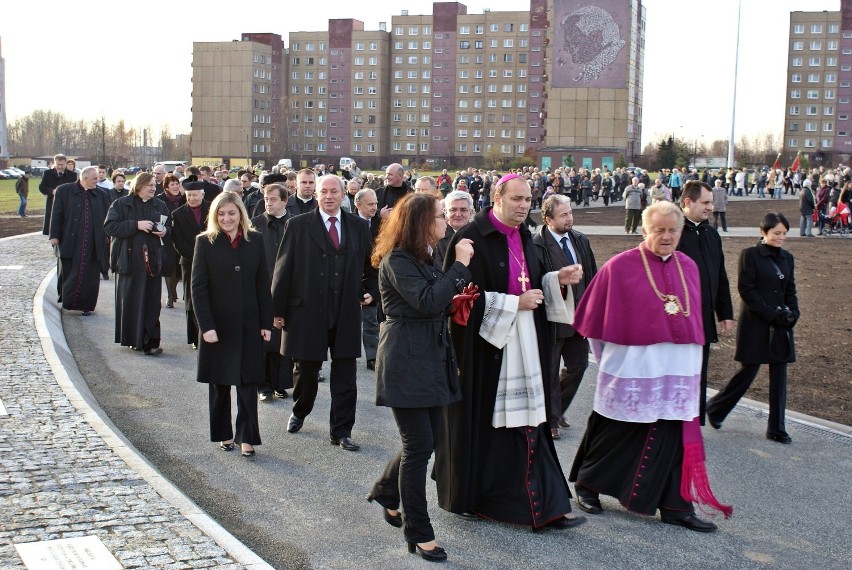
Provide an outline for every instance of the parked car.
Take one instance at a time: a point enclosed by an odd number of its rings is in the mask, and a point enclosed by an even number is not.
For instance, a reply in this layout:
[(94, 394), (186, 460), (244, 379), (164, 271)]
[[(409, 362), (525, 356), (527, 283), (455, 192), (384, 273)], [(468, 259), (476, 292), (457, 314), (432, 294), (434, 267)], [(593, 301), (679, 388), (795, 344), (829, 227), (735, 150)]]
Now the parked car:
[(9, 167), (8, 170), (10, 170), (19, 174), (20, 176), (24, 176), (26, 174), (25, 171), (13, 166), (11, 167)]
[(12, 178), (14, 179), (21, 178), (22, 175), (19, 174), (10, 169), (2, 169), (4, 170), (0, 170), (6, 177), (7, 178)]
[(5, 180), (10, 178), (9, 176), (4, 173), (4, 171), (0, 170), (0, 180)]
[(31, 175), (35, 177), (40, 177), (49, 169), (46, 167), (42, 167), (38, 166), (40, 167), (32, 167), (30, 171)]

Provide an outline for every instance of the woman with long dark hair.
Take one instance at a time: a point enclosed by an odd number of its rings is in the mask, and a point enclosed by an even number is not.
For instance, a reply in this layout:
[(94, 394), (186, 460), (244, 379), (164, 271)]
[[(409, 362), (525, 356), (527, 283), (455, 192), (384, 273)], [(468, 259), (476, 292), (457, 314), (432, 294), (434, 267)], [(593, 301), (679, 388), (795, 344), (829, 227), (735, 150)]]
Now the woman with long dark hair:
[(377, 481), (367, 499), (377, 501), (384, 509), (384, 519), (394, 527), (405, 525), (404, 532), (409, 549), (429, 561), (442, 561), (447, 559), (446, 551), (437, 544), (427, 510), (425, 485), (428, 460), (444, 432), (443, 407), (461, 399), (454, 351), (448, 334), (447, 313), (455, 295), (461, 292), (471, 279), (467, 267), (473, 254), (472, 240), (462, 239), (455, 247), (456, 262), (444, 273), (432, 263), (431, 250), (447, 231), (442, 202), (429, 193), (408, 194), (397, 203), (382, 226), (372, 257), (373, 265), (379, 269), (379, 287), (385, 321), (381, 327), (376, 361), (377, 405), (391, 407), (402, 441), (402, 451), (389, 462), (382, 477)]
[[(243, 457), (255, 456), (254, 446), (261, 444), (257, 408), (257, 385), (264, 380), (264, 362), (263, 341), (270, 341), (272, 325), (272, 307), (270, 278), (262, 235), (253, 229), (242, 201), (236, 193), (224, 192), (215, 198), (210, 207), (207, 230), (196, 237), (191, 274), (191, 297), (200, 332), (197, 381), (209, 384), (210, 441), (219, 441), (221, 450), (232, 451), (238, 442)], [(237, 401), (236, 430), (231, 423), (231, 386), (236, 387)]]
[(741, 299), (741, 307), (738, 325), (735, 360), (740, 361), (741, 368), (721, 391), (707, 403), (708, 422), (716, 429), (720, 429), (724, 420), (746, 392), (756, 377), (761, 364), (769, 364), (769, 414), (766, 438), (789, 445), (792, 441), (785, 428), (787, 364), (796, 361), (793, 329), (800, 316), (796, 292), (793, 255), (782, 248), (790, 225), (783, 214), (771, 212), (766, 214), (760, 225), (762, 239), (758, 245), (742, 250), (739, 260), (738, 288)]

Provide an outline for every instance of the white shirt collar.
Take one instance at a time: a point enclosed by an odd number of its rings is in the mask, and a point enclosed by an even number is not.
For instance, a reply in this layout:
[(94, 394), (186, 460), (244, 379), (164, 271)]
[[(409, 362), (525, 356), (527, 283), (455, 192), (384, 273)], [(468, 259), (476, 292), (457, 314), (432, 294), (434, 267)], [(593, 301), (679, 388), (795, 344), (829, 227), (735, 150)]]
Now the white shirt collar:
[[(320, 208), (318, 208), (320, 214), (322, 218), (324, 223), (328, 224), (329, 222), (330, 215), (326, 213)], [(341, 220), (341, 211), (339, 208), (338, 210), (334, 215), (338, 222)]]

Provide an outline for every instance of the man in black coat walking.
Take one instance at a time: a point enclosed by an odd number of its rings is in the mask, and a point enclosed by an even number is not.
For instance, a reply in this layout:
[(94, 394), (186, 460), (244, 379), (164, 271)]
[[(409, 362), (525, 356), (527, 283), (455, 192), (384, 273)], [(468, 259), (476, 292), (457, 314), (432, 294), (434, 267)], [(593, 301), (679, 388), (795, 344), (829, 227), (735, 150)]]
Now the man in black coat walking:
[(313, 211), (317, 208), (317, 200), (315, 196), (316, 186), (316, 176), (312, 169), (302, 169), (297, 175), (297, 192), (287, 200), (286, 209), (288, 216), (292, 217)]
[(43, 232), (44, 235), (49, 235), (53, 201), (57, 188), (61, 185), (75, 182), (78, 179), (76, 173), (72, 170), (66, 170), (67, 159), (65, 155), (61, 154), (54, 155), (54, 168), (45, 171), (39, 186), (39, 190), (46, 198)]
[[(588, 238), (573, 228), (573, 216), (570, 198), (562, 195), (553, 195), (543, 203), (542, 214), (544, 223), (539, 233), (532, 237), (544, 273), (555, 271), (570, 265), (579, 264), (583, 267), (583, 278), (576, 284), (571, 286), (575, 308), (597, 271), (596, 262)], [(587, 339), (575, 331), (571, 325), (551, 322), (551, 355), (550, 368), (544, 372), (550, 373), (550, 406), (548, 410), (548, 421), (553, 439), (560, 438), (559, 427), (570, 427), (564, 416), (575, 396), (588, 365), (589, 344)], [(560, 361), (566, 365), (560, 372)]]
[(197, 348), (199, 340), (199, 333), (191, 295), (191, 282), (192, 264), (195, 247), (196, 236), (206, 230), (210, 203), (204, 199), (205, 195), (205, 182), (192, 180), (191, 175), (182, 182), (186, 203), (175, 209), (171, 214), (173, 233), (173, 245), (178, 255), (183, 282), (184, 300), (187, 324), (187, 343)]
[(276, 328), (283, 329), (282, 349), (284, 355), (294, 359), (294, 408), (288, 424), (288, 432), (293, 433), (300, 431), (306, 417), (312, 410), (316, 396), (319, 370), (330, 349), (332, 359), (330, 377), (331, 406), (330, 415), (330, 442), (352, 452), (360, 448), (351, 438), (351, 431), (354, 424), (357, 395), (355, 360), (361, 355), (361, 305), (371, 305), (378, 296), (376, 271), (371, 264), (371, 240), (368, 225), (356, 216), (342, 211), (341, 206), (344, 190), (342, 180), (334, 175), (320, 177), (316, 194), (319, 207), (312, 212), (294, 217), (286, 224), (273, 277), (272, 294)]
[(720, 236), (708, 219), (713, 211), (713, 192), (708, 184), (695, 180), (685, 182), (680, 199), (680, 204), (686, 217), (681, 238), (677, 249), (687, 255), (696, 262), (701, 280), (701, 304), (705, 337), (705, 344), (703, 348), (699, 406), (699, 417), (701, 425), (705, 425), (707, 378), (710, 344), (718, 341), (716, 319), (719, 321), (719, 332), (726, 333), (734, 328), (733, 311), (729, 282), (725, 267), (724, 255)]
[[(263, 186), (265, 212), (251, 219), (256, 230), (263, 235), (268, 267), (274, 269), (286, 222), (290, 217), (286, 210), (287, 190), (283, 183), (271, 183)], [(265, 363), (264, 381), (258, 385), (258, 397), (261, 402), (271, 403), (275, 397), (288, 398), (286, 390), (293, 387), (293, 359), (281, 355), (281, 329), (273, 328), (270, 340), (264, 343)]]
[(80, 181), (62, 185), (55, 190), (49, 231), (50, 243), (57, 248), (61, 270), (57, 277), (60, 282), (62, 308), (69, 310), (81, 310), (83, 315), (89, 315), (95, 308), (98, 298), (101, 267), (105, 267), (108, 252), (103, 224), (110, 204), (106, 192), (97, 187), (97, 167), (88, 167), (82, 170)]

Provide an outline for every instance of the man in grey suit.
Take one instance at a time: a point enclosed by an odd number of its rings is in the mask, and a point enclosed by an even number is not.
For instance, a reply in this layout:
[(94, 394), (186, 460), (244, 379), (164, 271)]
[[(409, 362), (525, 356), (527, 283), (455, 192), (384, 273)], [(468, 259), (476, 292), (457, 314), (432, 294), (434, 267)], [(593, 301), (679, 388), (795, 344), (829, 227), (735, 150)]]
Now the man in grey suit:
[[(595, 259), (588, 238), (573, 228), (573, 216), (570, 199), (562, 195), (553, 195), (543, 202), (542, 213), (544, 224), (539, 232), (532, 239), (544, 272), (556, 271), (563, 267), (576, 264), (582, 265), (583, 276), (579, 283), (571, 286), (575, 305), (579, 302), (585, 290), (597, 271)], [(559, 428), (569, 426), (564, 416), (578, 389), (588, 365), (589, 344), (587, 339), (576, 332), (571, 325), (551, 322), (551, 365), (549, 371), (543, 371), (551, 374), (550, 408), (547, 413), (553, 439), (560, 437)], [(560, 360), (564, 361), (565, 367), (560, 371)], [(559, 382), (554, 381), (558, 374)]]

